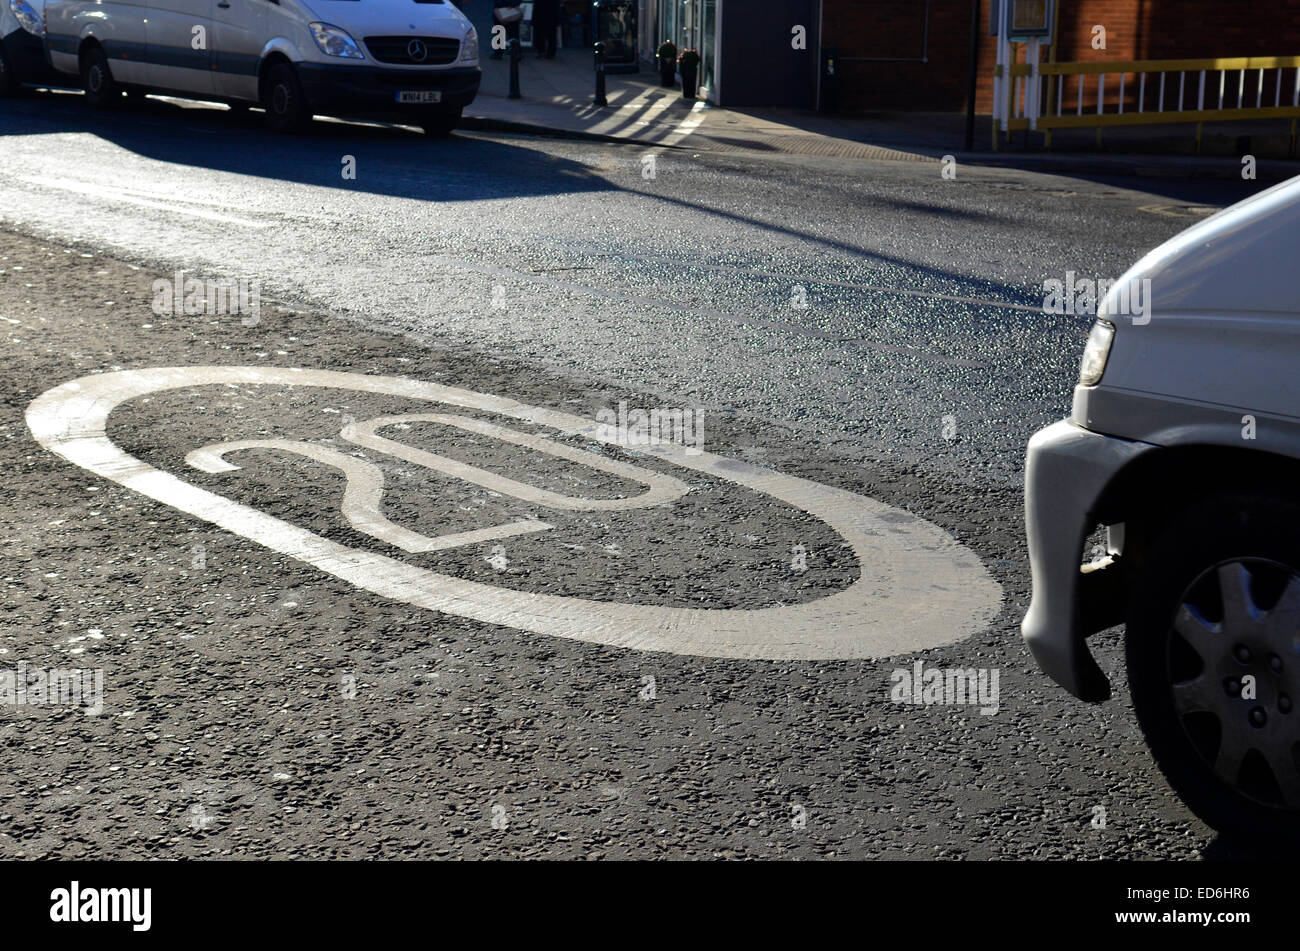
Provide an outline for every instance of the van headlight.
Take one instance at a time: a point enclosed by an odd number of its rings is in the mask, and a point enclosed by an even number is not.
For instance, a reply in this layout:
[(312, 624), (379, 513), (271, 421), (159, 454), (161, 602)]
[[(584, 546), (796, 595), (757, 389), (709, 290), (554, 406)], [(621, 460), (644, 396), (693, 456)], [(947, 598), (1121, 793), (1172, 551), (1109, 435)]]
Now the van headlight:
[(1115, 333), (1114, 325), (1104, 320), (1097, 320), (1093, 325), (1087, 339), (1080, 368), (1079, 381), (1081, 385), (1090, 386), (1097, 384), (1102, 379)]
[(25, 0), (9, 0), (10, 9), (20, 25), (24, 30), (38, 36), (44, 36), (44, 29), (40, 17), (32, 6)]
[(479, 59), (478, 44), (478, 38), (476, 29), (471, 25), (468, 29), (462, 41), (460, 57), (458, 62), (469, 64), (477, 64)]
[(345, 30), (329, 24), (318, 22), (311, 22), (309, 26), (316, 43), (323, 53), (328, 55), (349, 58), (363, 59), (364, 57), (356, 42)]

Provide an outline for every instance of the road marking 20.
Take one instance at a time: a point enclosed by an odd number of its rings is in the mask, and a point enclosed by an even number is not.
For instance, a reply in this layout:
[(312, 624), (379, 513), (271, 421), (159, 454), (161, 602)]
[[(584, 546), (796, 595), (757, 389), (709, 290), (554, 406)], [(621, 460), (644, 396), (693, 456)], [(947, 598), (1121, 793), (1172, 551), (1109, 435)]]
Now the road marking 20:
[[(612, 602), (519, 591), (437, 573), (377, 552), (354, 549), (161, 471), (119, 449), (106, 435), (107, 418), (115, 408), (142, 396), (199, 386), (231, 384), (309, 387), (355, 391), (478, 410), (609, 443), (595, 421), (497, 396), (416, 380), (324, 370), (264, 367), (202, 366), (137, 369), (90, 375), (56, 386), (33, 401), (25, 416), (38, 443), (91, 472), (379, 595), (434, 611), (553, 636), (617, 647), (705, 656), (769, 659), (880, 658), (954, 643), (987, 627), (998, 611), (1002, 592), (973, 553), (930, 523), (873, 499), (739, 461), (671, 444), (644, 447), (648, 456), (776, 498), (825, 522), (851, 546), (860, 564), (860, 577), (846, 589), (801, 604), (755, 609), (678, 608)], [(682, 494), (680, 480), (469, 417), (422, 413), (370, 421), (352, 434), (354, 441), (481, 484), (510, 485), (511, 493), (554, 508), (587, 509), (646, 505), (651, 498), (668, 503)], [(581, 462), (647, 484), (650, 490), (631, 500), (581, 500), (557, 495), (380, 437), (376, 431), (392, 419), (427, 418)], [(191, 452), (190, 459), (200, 468), (220, 470), (231, 443)], [(366, 488), (351, 515), (364, 520), (378, 514), (377, 497)], [(385, 526), (372, 520), (370, 534), (375, 534)]]

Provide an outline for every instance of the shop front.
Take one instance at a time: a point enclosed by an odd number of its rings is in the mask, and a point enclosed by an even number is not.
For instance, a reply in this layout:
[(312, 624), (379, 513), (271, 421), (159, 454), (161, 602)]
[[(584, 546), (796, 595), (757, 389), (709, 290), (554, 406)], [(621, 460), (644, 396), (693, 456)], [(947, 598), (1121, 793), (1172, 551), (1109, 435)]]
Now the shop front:
[(717, 103), (717, 34), (721, 0), (641, 0), (644, 6), (642, 22), (651, 27), (644, 32), (646, 39), (642, 46), (642, 57), (647, 60), (652, 60), (659, 45), (665, 41), (672, 41), (679, 50), (694, 49), (700, 54), (699, 81), (699, 97)]
[[(558, 44), (565, 49), (590, 51), (594, 43), (591, 26), (591, 0), (561, 0), (559, 5)], [(521, 4), (524, 14), (521, 32), (521, 46), (532, 48), (535, 44), (533, 25), (533, 13), (534, 3), (529, 0), (524, 0)]]
[(681, 50), (694, 49), (700, 54), (699, 96), (713, 104), (730, 107), (763, 106), (814, 108), (816, 100), (819, 31), (818, 0), (765, 0), (761, 4), (748, 0), (641, 0), (641, 57), (651, 62), (659, 45), (667, 39)]

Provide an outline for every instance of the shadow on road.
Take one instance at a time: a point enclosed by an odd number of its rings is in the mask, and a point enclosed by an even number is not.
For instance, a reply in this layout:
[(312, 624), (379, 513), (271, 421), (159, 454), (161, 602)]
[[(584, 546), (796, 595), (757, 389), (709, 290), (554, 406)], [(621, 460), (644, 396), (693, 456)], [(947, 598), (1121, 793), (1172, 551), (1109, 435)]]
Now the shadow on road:
[[(166, 163), (280, 181), (431, 202), (457, 202), (599, 193), (639, 196), (690, 215), (706, 215), (765, 232), (782, 242), (792, 238), (808, 245), (887, 266), (914, 286), (967, 298), (974, 307), (996, 301), (1024, 309), (1038, 302), (1036, 291), (891, 254), (796, 225), (791, 219), (738, 211), (710, 201), (707, 193), (684, 197), (626, 187), (579, 162), (495, 137), (461, 134), (434, 140), (411, 128), (388, 124), (317, 120), (301, 135), (278, 135), (263, 129), (261, 111), (243, 112), (152, 98), (126, 99), (115, 111), (91, 111), (77, 93), (41, 91), (29, 96), (0, 101), (0, 135), (91, 134), (138, 155)], [(881, 219), (894, 219), (899, 213), (935, 216), (970, 225), (992, 216), (948, 206), (879, 196)], [(1032, 314), (1002, 310), (980, 324), (981, 333), (995, 334), (1034, 319)], [(770, 180), (773, 188), (781, 187), (784, 169), (745, 169), (750, 180)], [(345, 180), (342, 173), (346, 156), (356, 157), (357, 177)]]
[[(114, 111), (91, 111), (77, 94), (38, 91), (29, 96), (0, 101), (0, 136), (81, 133), (94, 135), (143, 157), (174, 164), (304, 184), (435, 202), (484, 200), (619, 190), (584, 165), (493, 139), (455, 135), (437, 140), (407, 127), (373, 123), (314, 121), (301, 135), (278, 135), (263, 129), (260, 111), (240, 112), (218, 107), (183, 107), (174, 102), (152, 98), (126, 100)], [(343, 159), (355, 155), (358, 171), (355, 178), (343, 179)]]

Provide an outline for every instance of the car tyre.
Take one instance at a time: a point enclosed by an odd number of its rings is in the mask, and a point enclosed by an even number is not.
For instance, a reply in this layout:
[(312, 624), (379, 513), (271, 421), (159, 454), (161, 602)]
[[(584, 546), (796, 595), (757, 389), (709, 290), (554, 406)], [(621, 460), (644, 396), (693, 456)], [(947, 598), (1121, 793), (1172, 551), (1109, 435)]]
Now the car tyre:
[(1128, 615), (1126, 657), (1134, 712), (1160, 770), (1186, 805), (1212, 828), (1258, 845), (1292, 848), (1300, 842), (1300, 505), (1270, 497), (1223, 495), (1193, 504), (1169, 521), (1141, 554)]
[(80, 66), (82, 84), (86, 100), (93, 108), (112, 108), (121, 102), (122, 90), (112, 75), (107, 56), (99, 46), (95, 45), (86, 50), (81, 57)]
[(288, 63), (277, 63), (268, 71), (263, 87), (263, 104), (266, 114), (266, 124), (274, 132), (290, 133), (303, 131), (312, 116), (295, 69)]

